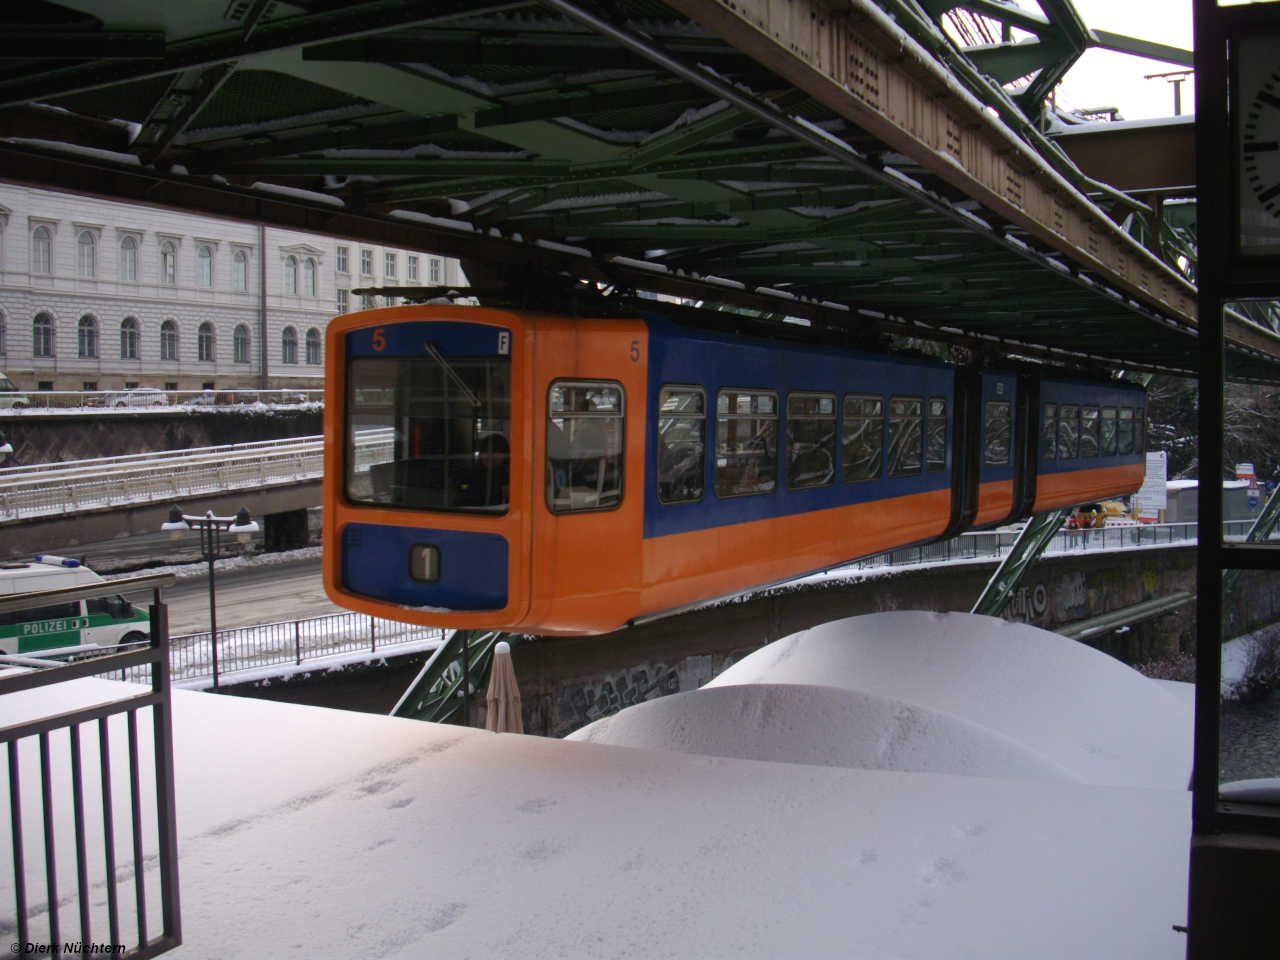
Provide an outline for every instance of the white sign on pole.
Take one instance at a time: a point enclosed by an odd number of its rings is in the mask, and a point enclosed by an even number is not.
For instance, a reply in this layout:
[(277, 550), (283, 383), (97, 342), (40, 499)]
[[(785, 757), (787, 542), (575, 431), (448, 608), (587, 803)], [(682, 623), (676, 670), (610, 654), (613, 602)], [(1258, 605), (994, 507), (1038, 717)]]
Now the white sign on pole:
[(1158, 519), (1160, 510), (1167, 509), (1167, 453), (1163, 451), (1146, 453), (1146, 468), (1143, 485), (1134, 498), (1134, 514), (1139, 519)]

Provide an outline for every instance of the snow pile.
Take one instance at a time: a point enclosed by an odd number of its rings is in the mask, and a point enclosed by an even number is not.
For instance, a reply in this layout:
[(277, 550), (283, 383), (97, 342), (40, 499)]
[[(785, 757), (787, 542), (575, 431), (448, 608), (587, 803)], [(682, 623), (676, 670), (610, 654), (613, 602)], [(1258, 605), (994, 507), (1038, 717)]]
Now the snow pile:
[[(797, 762), (871, 759), (854, 765), (906, 770), (942, 770), (990, 776), (1030, 776), (1035, 769), (1093, 784), (1186, 790), (1191, 771), (1193, 711), (1184, 699), (1103, 653), (1053, 633), (999, 619), (958, 613), (894, 612), (839, 620), (778, 640), (736, 663), (702, 689), (669, 705), (653, 701), (578, 731), (576, 739), (681, 749), (713, 755), (778, 760), (789, 754)], [(741, 692), (703, 706), (699, 699), (730, 687), (795, 685), (807, 690), (835, 688), (861, 698), (838, 706), (827, 692), (778, 700), (776, 712), (767, 693)], [(806, 719), (801, 715), (805, 704), (817, 710)], [(757, 729), (748, 733), (737, 728), (743, 721)], [(909, 719), (902, 710), (922, 711)]]
[(948, 714), (873, 694), (819, 686), (784, 684), (752, 684), (708, 689), (659, 698), (634, 706), (573, 733), (568, 739), (706, 755), (827, 766), (1081, 783), (1079, 778), (1012, 739)]
[[(1188, 792), (756, 762), (489, 733), (402, 719), (176, 690), (173, 699), (177, 818), (184, 942), (173, 958), (338, 957), (981, 957), (986, 958), (1183, 957), (1186, 939), (1170, 926), (1185, 923), (1190, 811)], [(74, 830), (66, 732), (51, 735), (59, 877), (65, 938), (76, 938)], [(137, 692), (132, 686), (85, 679), (0, 698), (0, 724)], [(38, 744), (30, 737), (21, 744), (23, 806), (29, 817), (26, 865), (34, 935), (45, 931)], [(121, 929), (129, 941), (133, 885), (124, 722), (112, 721)], [(100, 816), (91, 792), (87, 826), (95, 932), (106, 929)], [(155, 930), (158, 895), (154, 840), (148, 839), (143, 866)], [(13, 930), (12, 870), (0, 872), (0, 923)], [(85, 735), (85, 783), (99, 783), (95, 735)], [(152, 743), (145, 709), (139, 741), (143, 770), (150, 769)], [(1, 791), (0, 820), (8, 821), (8, 791)]]

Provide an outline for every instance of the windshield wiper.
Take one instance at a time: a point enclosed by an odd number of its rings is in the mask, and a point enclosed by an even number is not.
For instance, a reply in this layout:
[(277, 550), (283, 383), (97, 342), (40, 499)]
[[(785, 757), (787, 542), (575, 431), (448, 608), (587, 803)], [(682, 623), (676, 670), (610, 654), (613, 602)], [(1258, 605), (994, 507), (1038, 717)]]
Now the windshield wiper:
[(433, 343), (425, 341), (423, 345), (429, 356), (438, 362), (449, 377), (475, 408), (480, 408), (484, 405), (477, 396), (466, 384), (460, 376), (440, 353)]

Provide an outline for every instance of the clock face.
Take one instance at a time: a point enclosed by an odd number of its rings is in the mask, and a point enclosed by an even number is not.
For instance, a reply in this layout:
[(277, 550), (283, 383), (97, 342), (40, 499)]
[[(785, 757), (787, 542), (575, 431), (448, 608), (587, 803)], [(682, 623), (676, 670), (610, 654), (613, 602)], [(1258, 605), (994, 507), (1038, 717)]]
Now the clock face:
[(1241, 254), (1280, 256), (1280, 36), (1256, 35), (1241, 39), (1237, 48), (1237, 95), (1234, 99), (1238, 117), (1237, 172)]

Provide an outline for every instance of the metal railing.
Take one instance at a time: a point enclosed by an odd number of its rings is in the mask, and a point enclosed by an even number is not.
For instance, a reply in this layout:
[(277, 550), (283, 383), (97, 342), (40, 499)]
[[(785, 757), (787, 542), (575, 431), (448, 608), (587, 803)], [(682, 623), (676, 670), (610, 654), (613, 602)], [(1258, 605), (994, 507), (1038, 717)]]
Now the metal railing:
[(0, 522), (21, 520), (44, 516), (73, 514), (91, 510), (153, 502), (165, 502), (231, 491), (319, 480), (323, 473), (323, 442), (306, 440), (265, 450), (208, 456), (192, 452), (188, 457), (166, 460), (160, 470), (155, 463), (121, 464), (113, 469), (60, 469), (16, 479), (0, 487)]
[(248, 453), (266, 453), (294, 447), (301, 444), (322, 443), (322, 435), (309, 436), (170, 450), (115, 456), (16, 466), (0, 468), (0, 483), (36, 478), (53, 481), (72, 477), (77, 474), (92, 474), (124, 468), (163, 465), (168, 461), (235, 457)]
[(24, 391), (0, 393), (0, 414), (9, 415), (38, 414), (56, 411), (97, 412), (163, 412), (186, 413), (194, 409), (235, 409), (257, 404), (273, 407), (285, 407), (324, 402), (324, 389), (231, 389), (186, 391), (145, 388), (140, 390), (72, 391)]
[[(903, 548), (872, 556), (837, 568), (844, 570), (897, 566), (971, 559), (1000, 559), (1007, 555), (1017, 541), (1020, 531), (1002, 532), (987, 531), (965, 533), (951, 540)], [(1177, 523), (1106, 527), (1088, 530), (1064, 530), (1055, 535), (1045, 550), (1044, 555), (1098, 550), (1102, 551), (1177, 544), (1196, 545), (1198, 524), (1194, 523)], [(1224, 537), (1243, 536), (1253, 521), (1230, 521), (1224, 524)]]
[[(142, 503), (165, 502), (235, 490), (316, 481), (323, 477), (323, 437), (316, 437), (192, 449), (133, 457), (117, 457), (15, 468), (0, 473), (0, 522), (70, 514)], [(393, 441), (390, 430), (371, 432), (357, 439), (357, 462), (388, 460)]]
[[(393, 652), (408, 645), (444, 640), (445, 631), (348, 612), (309, 619), (278, 622), (219, 630), (217, 675), (221, 680), (234, 679), (234, 674), (274, 667), (298, 667), (306, 662), (348, 653), (367, 652), (372, 656), (380, 651)], [(170, 638), (170, 672), (175, 682), (211, 679), (215, 676), (210, 633), (206, 631)], [(119, 678), (144, 682), (150, 679), (145, 667), (122, 672)]]
[[(67, 952), (61, 910), (74, 901), (78, 908), (80, 950), (97, 943), (119, 957), (151, 958), (178, 946), (182, 940), (178, 880), (167, 612), (160, 589), (174, 581), (172, 573), (80, 587), (16, 595), (0, 600), (0, 614), (51, 604), (112, 595), (121, 587), (154, 590), (149, 643), (132, 650), (66, 663), (32, 657), (0, 657), (8, 663), (37, 669), (0, 675), (0, 693), (15, 714), (38, 713), (35, 719), (21, 719), (0, 729), (0, 741), (6, 744), (14, 912), (0, 921), (0, 929), (13, 938), (13, 954), (60, 954)], [(63, 694), (56, 685), (104, 674), (141, 669), (148, 671), (150, 691), (64, 711), (57, 709), (84, 697), (83, 688)], [(153, 742), (152, 764), (145, 763), (139, 730), (139, 713), (150, 711)], [(27, 834), (23, 811), (38, 810), (39, 838)], [(73, 866), (75, 894), (60, 894), (59, 879)], [(112, 765), (112, 754), (124, 750), (128, 774)], [(152, 936), (155, 900), (159, 893), (159, 935)], [(38, 782), (23, 780), (23, 768), (37, 766)], [(35, 689), (49, 692), (49, 698), (13, 697)], [(122, 926), (122, 911), (132, 908), (134, 924)], [(96, 737), (80, 735), (85, 724), (96, 726)], [(71, 835), (74, 856), (57, 839)], [(36, 892), (43, 872), (43, 901)], [(150, 790), (154, 790), (154, 815), (150, 809)], [(152, 838), (154, 854), (146, 852)]]

